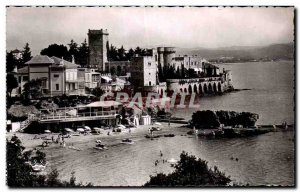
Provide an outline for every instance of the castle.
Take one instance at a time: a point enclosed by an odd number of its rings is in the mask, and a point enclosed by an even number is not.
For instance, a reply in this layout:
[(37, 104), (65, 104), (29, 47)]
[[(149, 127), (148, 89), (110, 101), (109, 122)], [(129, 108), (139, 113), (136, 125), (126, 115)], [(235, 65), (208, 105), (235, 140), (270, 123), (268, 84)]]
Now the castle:
[[(88, 68), (81, 68), (79, 64), (75, 64), (73, 57), (73, 62), (69, 62), (61, 58), (56, 58), (38, 55), (34, 57), (24, 65), (28, 66), (19, 69), (15, 74), (18, 80), (19, 86), (11, 93), (15, 96), (20, 96), (23, 91), (25, 85), (29, 80), (36, 79), (41, 79), (42, 83), (42, 92), (43, 96), (48, 97), (57, 96), (65, 94), (70, 95), (85, 95), (85, 88), (93, 89), (99, 87), (107, 92), (114, 91), (119, 91), (125, 88), (125, 86), (131, 84), (132, 91), (151, 92), (155, 92), (162, 96), (164, 96), (171, 92), (191, 94), (191, 93), (204, 94), (218, 94), (226, 91), (232, 88), (230, 71), (221, 70), (215, 65), (196, 55), (188, 56), (189, 55), (176, 56), (176, 47), (162, 47), (147, 49), (145, 54), (141, 55), (136, 55), (129, 61), (109, 61), (108, 57), (109, 45), (109, 33), (105, 28), (98, 30), (88, 30), (89, 56)], [(117, 77), (113, 79), (111, 75), (111, 71), (117, 71)]]
[[(215, 94), (224, 92), (232, 88), (230, 71), (220, 71), (219, 67), (215, 66), (204, 59), (196, 55), (190, 56), (186, 55), (182, 56), (176, 56), (176, 47), (159, 47), (156, 49), (147, 49), (147, 54), (143, 56), (134, 56), (131, 61), (108, 61), (107, 57), (108, 45), (108, 34), (107, 30), (99, 29), (101, 30), (89, 30), (88, 37), (90, 53), (89, 58), (89, 66), (92, 68), (96, 68), (100, 71), (109, 71), (110, 73), (112, 67), (116, 68), (127, 73), (130, 72), (131, 84), (134, 85), (135, 91), (153, 91), (158, 93), (161, 95), (165, 95), (167, 91), (182, 93), (184, 92), (188, 94), (192, 93), (203, 94)], [(179, 70), (183, 68), (190, 71), (191, 70), (195, 77), (191, 78), (182, 77), (182, 78), (173, 78), (166, 79), (163, 83), (158, 80), (159, 67), (163, 68), (167, 66), (172, 66), (174, 70)]]

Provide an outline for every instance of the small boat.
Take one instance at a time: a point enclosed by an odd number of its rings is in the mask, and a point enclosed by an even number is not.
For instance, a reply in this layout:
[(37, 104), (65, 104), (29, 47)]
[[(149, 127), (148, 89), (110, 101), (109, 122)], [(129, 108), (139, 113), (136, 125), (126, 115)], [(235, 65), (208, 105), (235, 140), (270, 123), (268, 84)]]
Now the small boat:
[(152, 131), (161, 131), (161, 128), (157, 127), (152, 127), (152, 129), (151, 127)]
[(179, 161), (173, 158), (170, 158), (172, 159), (167, 160), (168, 163), (173, 164), (177, 163)]
[(97, 144), (94, 148), (94, 149), (103, 150), (107, 150), (108, 148), (103, 144), (99, 144), (101, 143)]
[(172, 134), (165, 134), (164, 137), (174, 137), (176, 135)]
[(128, 139), (123, 139), (121, 143), (128, 144), (134, 144), (134, 142), (130, 139), (126, 138)]
[(160, 138), (160, 135), (152, 135), (152, 136), (147, 134), (146, 136), (145, 134), (145, 138)]
[(40, 172), (44, 170), (45, 170), (46, 166), (41, 164), (36, 164), (32, 166), (32, 170), (35, 172)]

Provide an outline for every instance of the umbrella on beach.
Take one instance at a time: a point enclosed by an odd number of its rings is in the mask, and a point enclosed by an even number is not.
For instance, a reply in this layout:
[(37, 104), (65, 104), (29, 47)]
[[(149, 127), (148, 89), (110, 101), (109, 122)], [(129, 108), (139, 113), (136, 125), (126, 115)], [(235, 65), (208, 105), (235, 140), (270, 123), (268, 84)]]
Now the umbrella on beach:
[(46, 130), (43, 132), (47, 133), (51, 133), (51, 131), (50, 130)]
[(84, 132), (84, 129), (82, 128), (78, 128), (77, 131), (80, 132)]
[(73, 130), (69, 128), (65, 128), (65, 131), (68, 132), (75, 132)]
[(87, 126), (84, 126), (84, 129), (88, 131), (91, 131), (91, 128)]
[(120, 124), (116, 126), (119, 128), (121, 128), (125, 129), (127, 127), (121, 124)]

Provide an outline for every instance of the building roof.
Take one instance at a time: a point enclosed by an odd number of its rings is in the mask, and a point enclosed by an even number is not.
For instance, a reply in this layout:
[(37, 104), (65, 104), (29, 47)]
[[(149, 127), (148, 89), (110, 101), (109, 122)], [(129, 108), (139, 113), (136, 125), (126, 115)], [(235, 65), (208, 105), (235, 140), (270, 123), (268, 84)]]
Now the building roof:
[(23, 67), (17, 70), (17, 73), (20, 74), (27, 74), (28, 72), (28, 66), (24, 66), (26, 67)]
[(29, 61), (24, 64), (54, 64), (54, 63), (53, 59), (52, 59), (45, 55), (37, 55), (35, 56)]
[(66, 67), (64, 68), (70, 69), (77, 68), (80, 66), (76, 64), (74, 64), (72, 63), (63, 59), (53, 56), (50, 58), (53, 59), (55, 64), (57, 65), (64, 64), (62, 65)]
[(87, 107), (108, 107), (122, 105), (122, 103), (114, 101), (98, 101), (96, 102), (91, 103), (87, 105), (85, 106)]
[(14, 53), (21, 53), (21, 51), (17, 49), (16, 49), (10, 52)]

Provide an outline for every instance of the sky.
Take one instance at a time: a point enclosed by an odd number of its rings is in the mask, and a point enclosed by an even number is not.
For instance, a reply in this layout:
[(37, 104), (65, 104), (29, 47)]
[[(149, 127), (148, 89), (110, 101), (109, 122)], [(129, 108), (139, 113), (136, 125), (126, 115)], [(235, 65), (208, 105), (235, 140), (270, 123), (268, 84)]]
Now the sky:
[(261, 46), (279, 43), (288, 43), (294, 40), (294, 8), (261, 8), (257, 7), (253, 8), (249, 7), (244, 8), (216, 7), (212, 8), (206, 7), (165, 7), (163, 8), (155, 7), (53, 7), (8, 7), (6, 10), (6, 50), (8, 51), (16, 48), (21, 49), (28, 42), (34, 56), (43, 49), (54, 43), (67, 45), (72, 39), (79, 44), (89, 37), (87, 37), (88, 29), (107, 29), (109, 33), (109, 43), (119, 47), (122, 45), (127, 49), (139, 46), (145, 48), (159, 46), (172, 46), (184, 48), (211, 48), (237, 46)]

